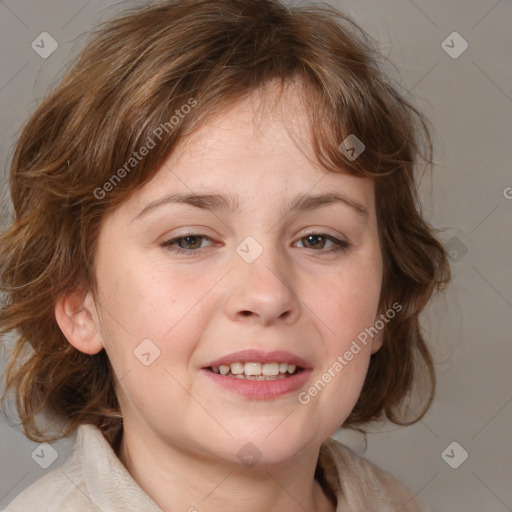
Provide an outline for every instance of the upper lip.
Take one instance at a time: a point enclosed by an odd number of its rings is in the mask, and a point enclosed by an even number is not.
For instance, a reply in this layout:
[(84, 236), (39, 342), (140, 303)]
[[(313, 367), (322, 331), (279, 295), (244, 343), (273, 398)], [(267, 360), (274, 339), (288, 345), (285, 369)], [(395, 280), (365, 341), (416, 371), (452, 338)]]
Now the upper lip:
[(267, 363), (278, 362), (293, 364), (304, 369), (309, 369), (311, 368), (309, 363), (300, 357), (287, 351), (275, 350), (277, 351), (262, 351), (254, 349), (248, 349), (236, 352), (235, 352), (219, 358), (206, 364), (203, 368), (216, 367), (223, 365), (228, 365), (239, 362), (241, 363), (254, 362)]

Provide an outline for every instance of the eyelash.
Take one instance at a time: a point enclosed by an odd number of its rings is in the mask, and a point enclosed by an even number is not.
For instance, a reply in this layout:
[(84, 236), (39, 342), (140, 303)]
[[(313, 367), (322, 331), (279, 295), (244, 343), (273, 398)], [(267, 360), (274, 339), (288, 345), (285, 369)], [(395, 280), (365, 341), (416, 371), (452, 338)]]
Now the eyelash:
[[(203, 238), (207, 239), (211, 241), (210, 237), (196, 233), (187, 233), (182, 236), (178, 237), (163, 242), (159, 245), (171, 253), (193, 255), (195, 255), (204, 249), (184, 249), (176, 247), (173, 247), (173, 244), (180, 240), (190, 237)], [(299, 240), (312, 236), (320, 236), (335, 243), (335, 247), (327, 250), (319, 249), (321, 250), (310, 249), (311, 251), (329, 253), (345, 252), (353, 245), (348, 242), (339, 239), (333, 236), (318, 232), (313, 232), (303, 236)]]

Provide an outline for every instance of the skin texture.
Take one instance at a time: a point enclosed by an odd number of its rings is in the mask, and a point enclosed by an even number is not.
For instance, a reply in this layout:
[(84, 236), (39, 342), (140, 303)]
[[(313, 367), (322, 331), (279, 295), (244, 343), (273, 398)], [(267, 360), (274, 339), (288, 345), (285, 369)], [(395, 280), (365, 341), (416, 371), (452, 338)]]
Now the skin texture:
[[(323, 171), (308, 152), (307, 124), (297, 88), (287, 90), (278, 104), (265, 108), (275, 96), (272, 88), (243, 100), (209, 122), (177, 149), (155, 177), (103, 221), (95, 263), (100, 296), (70, 294), (60, 300), (55, 309), (57, 321), (70, 343), (81, 351), (94, 354), (104, 347), (113, 366), (125, 425), (119, 456), (135, 479), (163, 510), (237, 510), (252, 511), (335, 510), (313, 477), (321, 443), (338, 429), (354, 406), (361, 391), (371, 354), (380, 348), (381, 339), (377, 335), (306, 406), (298, 402), (298, 391), (271, 400), (251, 400), (214, 385), (201, 368), (214, 359), (244, 349), (287, 350), (309, 361), (314, 371), (302, 391), (312, 385), (350, 346), (354, 338), (377, 319), (382, 277), (382, 262), (375, 212), (374, 186), (370, 180)], [(189, 205), (167, 204), (133, 220), (146, 205), (172, 192), (233, 194), (240, 197), (238, 211), (210, 211)], [(365, 206), (369, 215), (367, 220), (341, 202), (302, 212), (281, 211), (293, 195), (339, 191)], [(206, 237), (180, 243), (182, 248), (201, 248), (199, 254), (178, 254), (159, 244), (187, 234), (187, 229)], [(143, 339), (151, 339), (161, 353), (151, 365), (145, 367), (133, 354)], [(236, 247), (250, 235), (264, 250), (250, 265), (236, 253)], [(256, 466), (244, 467), (236, 454), (249, 441), (262, 453)], [(329, 252), (336, 244), (307, 239), (314, 227), (316, 233), (330, 235), (353, 244), (345, 251)]]

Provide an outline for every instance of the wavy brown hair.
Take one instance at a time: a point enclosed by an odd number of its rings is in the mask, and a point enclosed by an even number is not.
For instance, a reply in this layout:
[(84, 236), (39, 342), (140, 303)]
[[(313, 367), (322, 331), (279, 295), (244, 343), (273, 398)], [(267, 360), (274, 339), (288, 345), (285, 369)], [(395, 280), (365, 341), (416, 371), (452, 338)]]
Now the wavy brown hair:
[[(97, 424), (108, 438), (123, 425), (109, 361), (104, 350), (95, 355), (84, 354), (72, 347), (59, 329), (53, 312), (57, 299), (68, 290), (97, 291), (93, 268), (98, 236), (103, 217), (151, 179), (185, 136), (237, 101), (273, 82), (300, 86), (311, 132), (314, 153), (326, 171), (370, 178), (375, 182), (376, 206), (384, 269), (379, 309), (384, 312), (397, 301), (404, 309), (383, 328), (383, 347), (372, 356), (361, 396), (343, 426), (358, 429), (367, 422), (384, 417), (400, 425), (419, 420), (432, 402), (435, 381), (433, 363), (419, 325), (419, 317), (435, 290), (442, 290), (451, 278), (446, 252), (423, 217), (417, 193), (419, 163), (432, 167), (433, 151), (428, 122), (384, 72), (377, 43), (344, 14), (325, 4), (286, 6), (274, 0), (170, 0), (132, 9), (96, 28), (72, 68), (29, 119), (16, 142), (9, 181), (15, 219), (0, 236), (0, 278), (4, 301), (0, 310), (0, 335), (17, 334), (7, 367), (3, 403), (12, 392), (23, 430), (35, 442), (67, 436), (83, 423)], [(158, 130), (192, 99), (197, 103), (138, 163), (113, 184), (113, 176)], [(409, 422), (403, 414), (403, 404), (421, 374), (428, 375), (429, 389), (425, 407)], [(349, 160), (338, 146), (350, 134), (355, 134), (367, 147), (356, 160)], [(59, 430), (51, 434), (41, 426), (41, 416), (52, 420)]]

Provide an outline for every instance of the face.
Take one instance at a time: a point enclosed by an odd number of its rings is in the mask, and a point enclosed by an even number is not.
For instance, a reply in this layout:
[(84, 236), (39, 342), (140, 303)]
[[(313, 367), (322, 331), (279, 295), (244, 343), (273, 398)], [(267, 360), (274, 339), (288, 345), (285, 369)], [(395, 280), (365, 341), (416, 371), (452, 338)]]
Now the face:
[[(277, 107), (258, 116), (259, 97), (254, 96), (223, 113), (199, 131), (176, 151), (153, 179), (103, 221), (95, 263), (99, 292), (95, 305), (100, 336), (117, 378), (117, 388), (126, 427), (141, 431), (150, 445), (153, 438), (200, 457), (237, 462), (247, 442), (254, 444), (263, 464), (289, 460), (304, 449), (321, 443), (342, 425), (354, 406), (362, 388), (371, 353), (379, 348), (377, 337), (362, 345), (349, 361), (344, 355), (363, 330), (375, 323), (382, 279), (382, 266), (372, 181), (343, 174), (326, 173), (303, 148), (309, 147), (305, 130), (301, 136), (296, 128), (306, 125), (296, 92), (289, 89)], [(174, 202), (175, 195), (209, 195), (205, 197)], [(329, 194), (329, 200), (313, 200), (307, 198)]]

